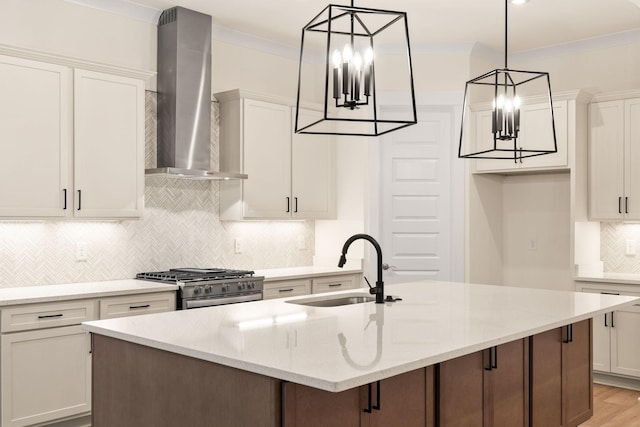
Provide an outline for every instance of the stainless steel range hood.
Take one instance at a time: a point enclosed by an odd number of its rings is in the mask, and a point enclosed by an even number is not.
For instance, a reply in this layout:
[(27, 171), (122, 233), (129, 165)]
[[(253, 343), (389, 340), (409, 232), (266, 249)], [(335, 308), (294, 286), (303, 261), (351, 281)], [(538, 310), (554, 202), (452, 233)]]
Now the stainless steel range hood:
[(179, 178), (206, 179), (247, 179), (247, 174), (228, 172), (215, 172), (210, 170), (211, 131), (211, 33), (212, 23), (211, 16), (180, 7), (175, 7), (164, 11), (159, 18), (158, 31), (157, 85), (158, 89), (158, 125), (157, 168), (145, 170), (147, 175), (161, 175)]

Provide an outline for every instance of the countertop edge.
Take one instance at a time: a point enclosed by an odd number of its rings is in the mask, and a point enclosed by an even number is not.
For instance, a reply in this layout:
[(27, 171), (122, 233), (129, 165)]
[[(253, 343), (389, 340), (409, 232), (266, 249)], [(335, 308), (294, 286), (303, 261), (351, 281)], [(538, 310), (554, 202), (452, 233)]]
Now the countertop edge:
[(373, 382), (436, 364), (448, 360), (498, 345), (535, 335), (539, 333), (591, 318), (597, 315), (605, 313), (617, 308), (633, 304), (640, 305), (640, 297), (634, 301), (621, 303), (566, 318), (543, 325), (456, 349), (416, 360), (375, 372), (371, 372), (341, 381), (330, 381), (306, 375), (293, 373), (279, 369), (242, 361), (182, 347), (141, 337), (136, 337), (98, 326), (91, 322), (81, 324), (84, 330), (91, 332), (137, 344), (142, 345), (239, 369), (332, 392), (340, 392)]

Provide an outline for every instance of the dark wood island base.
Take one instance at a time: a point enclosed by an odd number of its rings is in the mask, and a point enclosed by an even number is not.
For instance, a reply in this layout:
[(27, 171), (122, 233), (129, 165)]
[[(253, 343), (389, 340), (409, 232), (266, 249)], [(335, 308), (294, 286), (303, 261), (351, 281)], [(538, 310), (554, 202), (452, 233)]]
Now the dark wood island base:
[(100, 335), (93, 334), (93, 427), (141, 427), (214, 426), (218, 427), (335, 426), (507, 426), (574, 427), (592, 416), (592, 323), (590, 319), (529, 337), (342, 392), (333, 393), (169, 352)]

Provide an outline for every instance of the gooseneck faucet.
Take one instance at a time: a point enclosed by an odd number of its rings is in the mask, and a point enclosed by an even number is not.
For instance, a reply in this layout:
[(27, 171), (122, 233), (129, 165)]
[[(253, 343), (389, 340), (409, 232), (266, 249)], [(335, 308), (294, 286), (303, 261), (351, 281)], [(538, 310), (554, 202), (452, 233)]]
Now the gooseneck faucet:
[(350, 245), (356, 240), (362, 239), (370, 242), (374, 247), (377, 253), (377, 280), (374, 287), (370, 287), (370, 293), (375, 295), (377, 304), (381, 304), (384, 303), (384, 285), (382, 277), (382, 251), (378, 242), (371, 236), (367, 234), (356, 234), (347, 239), (343, 247), (341, 256), (338, 264), (338, 268), (342, 268), (346, 262), (346, 254)]

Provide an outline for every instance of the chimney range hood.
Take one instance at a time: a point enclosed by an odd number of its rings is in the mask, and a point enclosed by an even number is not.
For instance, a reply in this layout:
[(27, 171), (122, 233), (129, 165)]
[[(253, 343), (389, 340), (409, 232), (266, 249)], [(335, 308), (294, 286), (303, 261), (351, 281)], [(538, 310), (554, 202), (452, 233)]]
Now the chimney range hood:
[(228, 172), (210, 171), (211, 130), (211, 33), (212, 23), (211, 16), (180, 7), (175, 7), (162, 12), (158, 24), (158, 56), (157, 60), (158, 120), (157, 168), (145, 170), (147, 175), (159, 175), (180, 178), (203, 179), (247, 179), (247, 174)]

